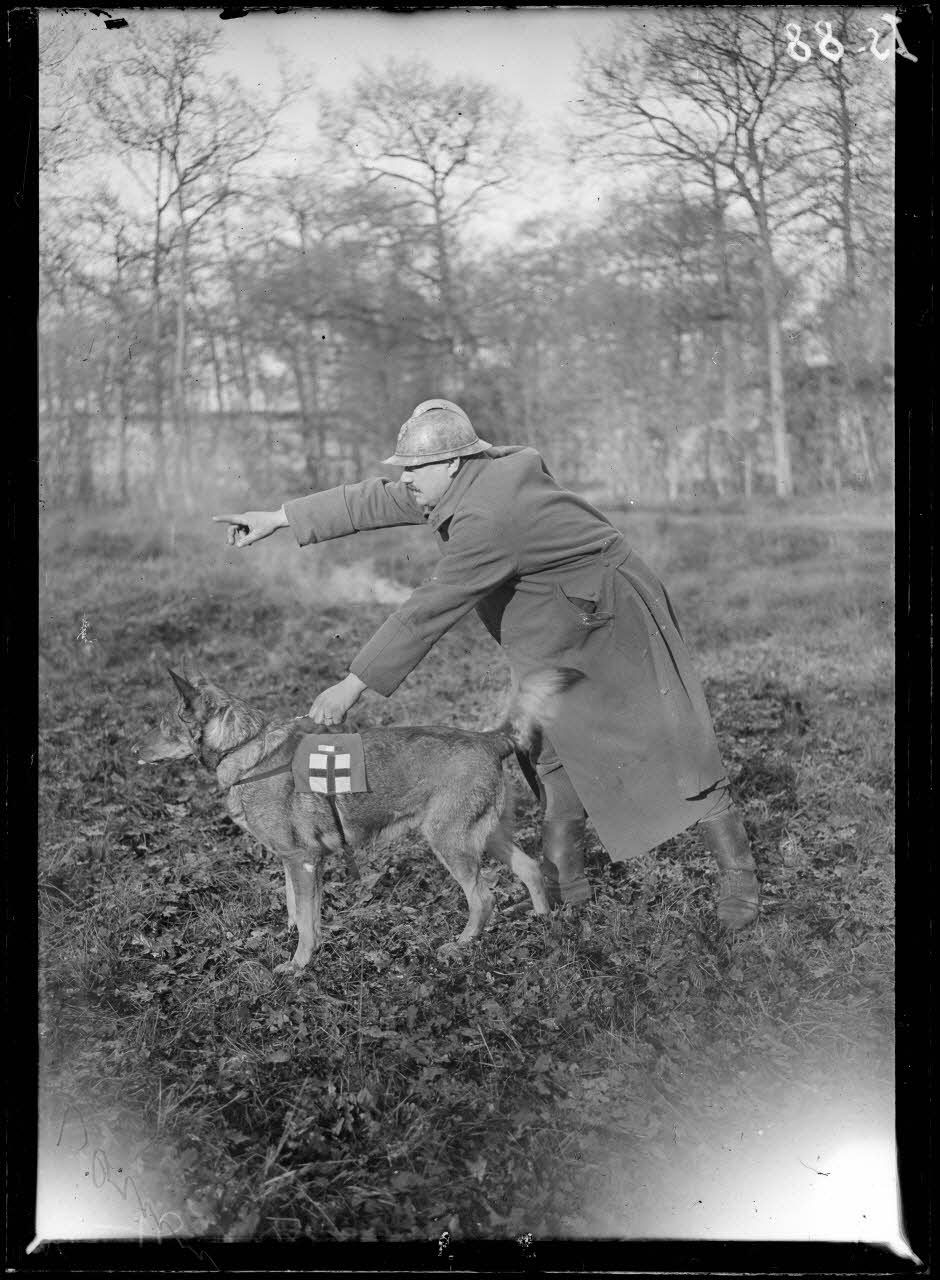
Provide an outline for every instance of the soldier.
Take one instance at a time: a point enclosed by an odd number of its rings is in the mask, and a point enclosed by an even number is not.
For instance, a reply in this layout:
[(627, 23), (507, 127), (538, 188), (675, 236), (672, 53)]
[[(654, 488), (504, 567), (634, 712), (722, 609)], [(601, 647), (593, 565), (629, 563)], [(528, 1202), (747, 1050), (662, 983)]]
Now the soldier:
[(578, 905), (593, 896), (582, 862), (586, 814), (613, 861), (638, 855), (696, 824), (720, 868), (718, 916), (732, 930), (753, 922), (759, 910), (759, 887), (746, 832), (732, 801), (705, 698), (664, 587), (600, 511), (556, 482), (537, 451), (529, 447), (494, 447), (477, 436), (467, 414), (451, 401), (436, 399), (420, 403), (400, 429), (395, 452), (386, 462), (403, 468), (399, 480), (368, 479), (286, 502), (280, 510), (215, 516), (229, 525), (228, 542), (243, 548), (289, 525), (301, 547), (369, 529), (425, 523), (437, 534), (441, 556), (434, 572), (382, 626), (353, 659), (344, 680), (318, 693), (308, 714), (322, 724), (339, 724), (367, 687), (388, 697), (446, 631), (473, 607), (508, 656), (514, 679), (539, 666), (577, 667), (587, 677), (566, 692), (535, 767), (542, 806), (542, 866), (550, 902)]

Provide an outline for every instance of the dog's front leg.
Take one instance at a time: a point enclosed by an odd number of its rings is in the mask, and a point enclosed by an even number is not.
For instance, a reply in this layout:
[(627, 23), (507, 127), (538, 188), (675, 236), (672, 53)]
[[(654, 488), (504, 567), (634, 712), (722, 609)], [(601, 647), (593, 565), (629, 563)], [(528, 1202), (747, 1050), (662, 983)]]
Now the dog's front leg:
[(293, 928), (296, 924), (296, 902), (290, 868), (289, 864), (285, 861), (284, 866), (285, 880), (286, 902), (289, 928)]
[(276, 967), (276, 972), (303, 969), (308, 963), (313, 953), (321, 944), (321, 910), (323, 867), (323, 859), (319, 853), (304, 852), (285, 859), (285, 865), (288, 875), (288, 910), (293, 897), (294, 918), (298, 931), (298, 944), (292, 960)]

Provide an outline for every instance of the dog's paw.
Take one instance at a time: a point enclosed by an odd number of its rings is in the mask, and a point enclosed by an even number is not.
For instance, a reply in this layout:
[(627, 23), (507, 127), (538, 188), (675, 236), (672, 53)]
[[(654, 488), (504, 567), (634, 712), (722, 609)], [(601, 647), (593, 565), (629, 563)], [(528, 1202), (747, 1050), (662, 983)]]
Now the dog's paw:
[(542, 911), (538, 911), (529, 899), (524, 899), (509, 904), (503, 907), (501, 913), (504, 918), (514, 920), (527, 917), (533, 914), (547, 914), (549, 909), (547, 903)]
[(461, 957), (465, 950), (467, 943), (458, 940), (448, 942), (440, 946), (437, 950), (436, 955), (438, 960), (444, 964)]
[(285, 974), (295, 976), (300, 976), (304, 971), (304, 967), (295, 963), (292, 959), (276, 965), (273, 971), (276, 974)]

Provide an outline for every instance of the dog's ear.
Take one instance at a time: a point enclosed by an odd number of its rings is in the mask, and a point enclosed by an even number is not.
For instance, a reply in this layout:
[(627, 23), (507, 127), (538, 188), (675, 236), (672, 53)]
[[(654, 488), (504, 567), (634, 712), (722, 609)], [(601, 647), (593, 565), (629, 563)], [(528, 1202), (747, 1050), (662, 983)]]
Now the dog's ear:
[(180, 695), (188, 707), (193, 707), (200, 696), (199, 690), (185, 678), (170, 668), (167, 668), (168, 672), (172, 679)]
[(194, 678), (194, 682), (203, 696), (210, 702), (219, 705), (227, 705), (239, 701), (208, 677), (199, 672)]
[(181, 663), (181, 671), (185, 679), (197, 688), (202, 686), (206, 682), (206, 678), (198, 668), (194, 660), (188, 651), (185, 651)]

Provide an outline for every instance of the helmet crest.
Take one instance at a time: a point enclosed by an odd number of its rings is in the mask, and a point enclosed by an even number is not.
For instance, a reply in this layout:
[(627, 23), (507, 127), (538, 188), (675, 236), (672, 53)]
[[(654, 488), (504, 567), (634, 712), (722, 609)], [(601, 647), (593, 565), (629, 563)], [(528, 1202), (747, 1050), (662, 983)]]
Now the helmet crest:
[(492, 446), (477, 436), (468, 415), (456, 403), (440, 399), (431, 399), (418, 405), (400, 429), (394, 455), (384, 460), (386, 464), (407, 467), (442, 461), (483, 451)]

